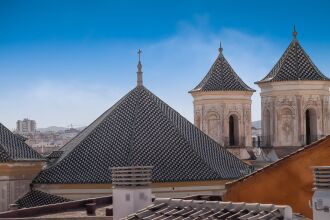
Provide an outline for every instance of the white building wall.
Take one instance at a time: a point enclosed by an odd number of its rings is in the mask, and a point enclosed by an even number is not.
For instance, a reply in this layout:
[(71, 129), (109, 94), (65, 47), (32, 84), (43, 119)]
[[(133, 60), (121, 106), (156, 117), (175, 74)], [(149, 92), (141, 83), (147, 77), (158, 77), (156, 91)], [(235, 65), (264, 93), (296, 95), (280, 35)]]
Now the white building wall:
[(113, 191), (113, 209), (114, 215), (113, 219), (116, 220), (122, 219), (130, 214), (134, 213), (152, 204), (152, 198), (151, 189), (149, 188), (141, 188), (137, 187), (133, 188), (125, 188), (119, 187), (121, 188), (114, 188)]

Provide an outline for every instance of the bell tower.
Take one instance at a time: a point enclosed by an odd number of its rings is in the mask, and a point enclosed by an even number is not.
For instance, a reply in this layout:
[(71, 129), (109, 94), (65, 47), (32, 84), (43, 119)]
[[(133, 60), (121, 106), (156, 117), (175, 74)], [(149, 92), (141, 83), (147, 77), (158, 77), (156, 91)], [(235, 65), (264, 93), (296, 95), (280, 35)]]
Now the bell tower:
[(221, 145), (225, 147), (241, 159), (248, 159), (249, 155), (246, 150), (246, 147), (252, 147), (251, 120), (251, 96), (255, 91), (244, 83), (241, 78), (237, 75), (224, 56), (222, 47), (220, 43), (219, 54), (209, 71), (200, 83), (192, 90), (190, 92), (194, 99), (194, 122), (197, 127), (212, 138)]

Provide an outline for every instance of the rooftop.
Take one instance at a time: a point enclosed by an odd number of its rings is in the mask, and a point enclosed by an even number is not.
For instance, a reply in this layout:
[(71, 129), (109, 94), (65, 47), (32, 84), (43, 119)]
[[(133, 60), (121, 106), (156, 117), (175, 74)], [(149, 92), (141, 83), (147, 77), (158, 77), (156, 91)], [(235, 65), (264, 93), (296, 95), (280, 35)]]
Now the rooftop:
[(26, 194), (15, 202), (18, 206), (18, 208), (27, 208), (45, 205), (60, 203), (71, 201), (72, 200), (59, 196), (58, 196), (40, 191), (38, 190), (32, 190)]
[[(279, 219), (287, 219), (300, 220), (307, 219), (298, 214), (292, 213), (291, 207), (286, 205), (282, 205), (236, 202), (222, 202), (218, 196), (193, 196), (180, 199), (158, 198), (154, 200), (153, 204), (126, 217), (125, 219), (137, 220), (142, 219), (216, 219), (270, 219), (274, 220)], [(65, 219), (69, 218), (80, 219), (95, 218), (108, 219), (112, 219), (113, 212), (112, 205), (113, 200), (112, 196), (106, 196), (104, 197), (92, 198), (46, 205), (4, 212), (0, 213), (0, 219), (4, 218), (37, 219)]]
[(329, 81), (330, 79), (323, 74), (321, 72), (314, 64), (308, 55), (300, 44), (297, 38), (297, 33), (294, 27), (293, 38), (287, 49), (273, 68), (268, 75), (261, 80), (255, 83), (257, 84), (267, 82), (285, 81), (300, 80), (318, 80)]
[[(295, 149), (289, 153), (289, 151), (286, 151), (287, 154), (284, 156), (284, 154), (280, 154), (282, 157), (276, 161), (260, 169), (259, 169), (252, 173), (236, 180), (231, 181), (233, 182), (226, 183), (226, 186), (234, 185), (235, 183), (242, 182), (249, 178), (251, 178), (256, 175), (260, 174), (273, 168), (279, 165), (284, 163), (288, 160), (294, 157), (294, 156), (306, 151), (317, 147), (325, 143), (330, 140), (330, 135), (328, 135), (306, 146), (301, 147), (297, 148), (293, 148)], [(267, 148), (262, 150), (268, 151), (275, 151), (275, 149), (271, 148)], [(278, 151), (274, 152), (277, 153), (278, 153)]]
[(28, 161), (43, 160), (43, 157), (25, 143), (23, 138), (13, 133), (3, 125), (0, 122), (0, 163), (2, 162), (19, 161)]
[(290, 206), (275, 205), (271, 204), (247, 203), (239, 203), (215, 201), (201, 201), (177, 199), (156, 199), (152, 205), (135, 213), (130, 215), (124, 219), (131, 220), (137, 220), (142, 219), (146, 220), (157, 219), (225, 219), (271, 219), (275, 220), (290, 219), (305, 219), (293, 214)]
[(223, 54), (223, 49), (220, 44), (219, 54), (208, 73), (198, 85), (192, 90), (189, 92), (204, 91), (248, 91), (255, 92), (255, 90), (246, 85), (242, 80), (235, 72), (226, 59)]
[(152, 182), (173, 182), (196, 181), (225, 180), (240, 178), (250, 172), (250, 167), (241, 161), (209, 137), (142, 85), (142, 65), (138, 65), (138, 85), (67, 144), (57, 152), (58, 160), (45, 169), (35, 178), (34, 183), (41, 184), (76, 183), (112, 183), (111, 168), (116, 167), (141, 166), (153, 166)]

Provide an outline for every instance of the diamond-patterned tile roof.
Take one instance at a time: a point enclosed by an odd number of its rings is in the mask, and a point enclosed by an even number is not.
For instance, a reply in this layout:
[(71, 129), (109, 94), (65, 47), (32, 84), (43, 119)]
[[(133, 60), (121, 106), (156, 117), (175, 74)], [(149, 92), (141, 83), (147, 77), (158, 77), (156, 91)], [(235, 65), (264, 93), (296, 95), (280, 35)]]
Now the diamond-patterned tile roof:
[(13, 133), (3, 125), (0, 122), (0, 163), (3, 162), (14, 161), (35, 160), (42, 160), (43, 158), (42, 156), (26, 144), (23, 140)]
[(56, 151), (52, 151), (47, 157), (49, 159), (56, 159), (60, 157), (62, 155), (63, 151), (59, 150), (54, 150)]
[(32, 190), (26, 194), (15, 202), (18, 206), (19, 210), (21, 208), (27, 208), (45, 205), (60, 203), (72, 201), (72, 200), (65, 198), (60, 196), (54, 195), (37, 190)]
[(296, 38), (294, 38), (279, 60), (273, 68), (268, 75), (261, 80), (255, 83), (271, 82), (280, 81), (305, 80), (329, 80), (329, 78), (322, 74), (320, 70), (316, 67), (308, 55), (300, 44)]
[(137, 86), (112, 107), (103, 114), (61, 149), (63, 152), (58, 160), (40, 173), (35, 179), (34, 183), (48, 184), (57, 183), (111, 183), (111, 167), (136, 166), (153, 166), (152, 181), (159, 182), (196, 181), (230, 179), (235, 179), (243, 176), (249, 172), (249, 167), (214, 141), (143, 86)]
[(219, 55), (213, 64), (211, 68), (207, 74), (199, 84), (190, 92), (199, 91), (251, 91), (255, 91), (244, 83), (241, 78), (237, 75), (224, 56), (222, 52), (222, 48), (221, 47)]

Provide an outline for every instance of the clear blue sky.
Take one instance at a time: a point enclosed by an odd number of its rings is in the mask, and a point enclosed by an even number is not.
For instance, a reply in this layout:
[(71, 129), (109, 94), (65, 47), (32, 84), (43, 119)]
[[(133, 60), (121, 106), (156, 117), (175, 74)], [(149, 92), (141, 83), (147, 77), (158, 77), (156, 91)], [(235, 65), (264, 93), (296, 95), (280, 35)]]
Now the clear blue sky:
[[(190, 120), (193, 119), (192, 97), (186, 92), (195, 86), (207, 72), (217, 55), (218, 44), (222, 41), (225, 56), (242, 79), (252, 87), (258, 89), (253, 83), (267, 74), (291, 41), (292, 25), (297, 24), (298, 39), (322, 72), (329, 76), (330, 72), (330, 3), (326, 1), (266, 1), (262, 0), (238, 1), (187, 0), (175, 1), (141, 1), (62, 0), (34, 1), (0, 0), (0, 121), (10, 128), (14, 128), (16, 120), (26, 117), (37, 120), (38, 126), (43, 127), (52, 125), (65, 126), (70, 124), (87, 125), (135, 86), (136, 78), (137, 49), (141, 47), (145, 86)], [(258, 91), (253, 97), (253, 120), (260, 120), (260, 101)]]

